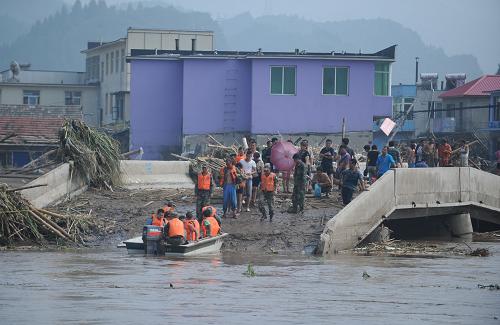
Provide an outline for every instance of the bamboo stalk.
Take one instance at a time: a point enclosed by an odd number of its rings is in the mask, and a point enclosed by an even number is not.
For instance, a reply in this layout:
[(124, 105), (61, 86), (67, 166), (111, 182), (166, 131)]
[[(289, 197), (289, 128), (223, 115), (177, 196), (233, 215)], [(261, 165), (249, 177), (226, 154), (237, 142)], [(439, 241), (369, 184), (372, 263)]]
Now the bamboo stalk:
[(66, 240), (67, 238), (61, 233), (56, 229), (46, 222), (32, 211), (29, 211), (29, 214), (35, 219), (49, 230), (57, 235), (62, 238)]
[(36, 211), (32, 211), (33, 213), (37, 215), (45, 221), (47, 222), (53, 227), (59, 231), (70, 240), (73, 240), (69, 234), (60, 226), (56, 223), (47, 217), (40, 213)]
[(37, 210), (45, 214), (60, 218), (64, 219), (68, 218), (65, 216), (60, 214), (47, 210), (40, 208), (34, 209), (36, 208), (32, 208), (32, 209)]

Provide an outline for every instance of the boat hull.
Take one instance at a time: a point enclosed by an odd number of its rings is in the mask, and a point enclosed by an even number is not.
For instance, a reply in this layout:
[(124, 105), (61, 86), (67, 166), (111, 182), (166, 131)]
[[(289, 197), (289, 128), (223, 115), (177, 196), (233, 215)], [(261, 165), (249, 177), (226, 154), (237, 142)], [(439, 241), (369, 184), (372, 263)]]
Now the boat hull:
[[(193, 256), (219, 253), (223, 242), (223, 238), (227, 236), (227, 232), (223, 234), (213, 237), (200, 240), (196, 242), (191, 242), (187, 244), (175, 246), (169, 244), (165, 244), (165, 256)], [(145, 244), (144, 244), (141, 236), (132, 238), (123, 242), (129, 254), (145, 254)]]

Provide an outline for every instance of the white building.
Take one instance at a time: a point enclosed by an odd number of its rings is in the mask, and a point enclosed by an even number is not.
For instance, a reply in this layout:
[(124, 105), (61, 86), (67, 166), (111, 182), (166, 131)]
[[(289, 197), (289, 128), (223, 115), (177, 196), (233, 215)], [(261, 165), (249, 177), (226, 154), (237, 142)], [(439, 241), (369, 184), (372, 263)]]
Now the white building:
[(84, 119), (89, 125), (96, 126), (98, 121), (96, 114), (98, 106), (98, 91), (97, 86), (85, 83), (85, 72), (31, 70), (29, 65), (17, 66), (16, 73), (9, 69), (0, 72), (0, 105), (25, 105), (35, 110), (41, 107), (58, 106), (81, 106)]
[(130, 55), (132, 50), (150, 49), (167, 50), (202, 51), (210, 51), (214, 49), (214, 36), (212, 31), (193, 31), (150, 29), (138, 29), (128, 28), (126, 37), (110, 42), (89, 42), (87, 49), (82, 51), (86, 56), (86, 71), (85, 82), (89, 84), (95, 84), (99, 86), (99, 99), (96, 114), (100, 126), (110, 126), (120, 129), (128, 126), (130, 113), (129, 95), (130, 91), (130, 64), (125, 62), (126, 56)]

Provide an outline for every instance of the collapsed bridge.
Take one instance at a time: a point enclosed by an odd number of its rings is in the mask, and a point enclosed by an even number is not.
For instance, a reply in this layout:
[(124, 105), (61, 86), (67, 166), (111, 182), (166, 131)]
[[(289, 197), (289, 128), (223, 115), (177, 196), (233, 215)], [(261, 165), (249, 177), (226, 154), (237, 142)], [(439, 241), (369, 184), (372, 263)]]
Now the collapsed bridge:
[(470, 235), (472, 231), (471, 218), (500, 225), (500, 177), (492, 174), (468, 167), (449, 167), (445, 168), (395, 169), (388, 172), (371, 186), (369, 191), (362, 193), (328, 222), (321, 236), (318, 254), (327, 255), (343, 250), (352, 249), (361, 243), (385, 221), (408, 220), (420, 220), (429, 225), (433, 225), (433, 221), (439, 220), (453, 236), (457, 237)]

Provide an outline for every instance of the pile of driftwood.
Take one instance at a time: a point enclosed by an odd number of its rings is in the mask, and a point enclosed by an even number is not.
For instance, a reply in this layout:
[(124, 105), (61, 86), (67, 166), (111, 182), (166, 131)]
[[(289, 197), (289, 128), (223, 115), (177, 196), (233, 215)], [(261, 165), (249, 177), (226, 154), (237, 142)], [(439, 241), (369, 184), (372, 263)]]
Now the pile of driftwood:
[(6, 184), (0, 184), (0, 244), (9, 244), (17, 240), (24, 241), (34, 241), (38, 243), (60, 239), (71, 242), (83, 242), (83, 235), (89, 230), (90, 222), (87, 220), (73, 216), (66, 216), (43, 209), (38, 209), (33, 206), (17, 192), (33, 186), (14, 189), (10, 189)]

